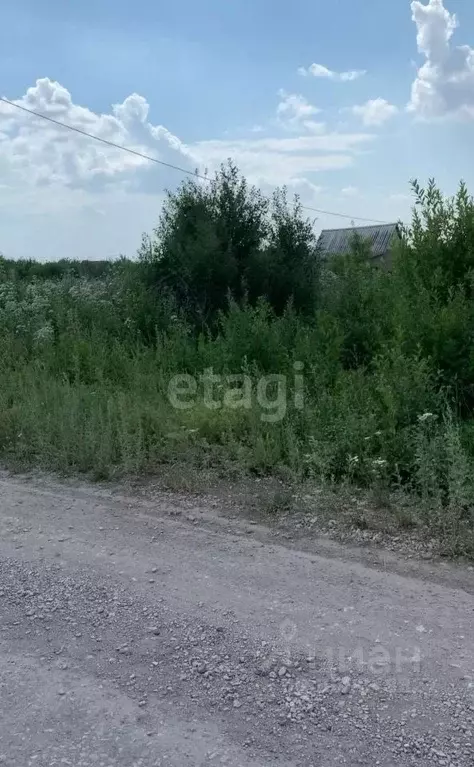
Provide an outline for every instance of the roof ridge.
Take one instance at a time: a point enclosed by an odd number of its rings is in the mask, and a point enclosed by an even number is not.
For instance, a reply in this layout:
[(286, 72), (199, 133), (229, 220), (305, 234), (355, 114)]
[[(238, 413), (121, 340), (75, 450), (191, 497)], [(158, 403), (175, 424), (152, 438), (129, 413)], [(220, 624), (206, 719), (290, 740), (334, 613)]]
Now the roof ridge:
[(389, 223), (381, 225), (379, 224), (355, 227), (345, 227), (337, 229), (330, 229), (322, 230), (319, 236), (318, 241), (319, 245), (324, 253), (329, 254), (333, 254), (349, 252), (353, 238), (358, 236), (363, 240), (367, 239), (370, 244), (371, 249), (374, 256), (380, 255), (388, 250), (395, 235), (401, 236), (401, 231), (398, 223)]
[(325, 229), (321, 230), (321, 233), (326, 232), (334, 232), (339, 231), (343, 232), (364, 229), (379, 229), (399, 226), (399, 222), (389, 222), (382, 224), (370, 224), (358, 226), (338, 227), (329, 229)]

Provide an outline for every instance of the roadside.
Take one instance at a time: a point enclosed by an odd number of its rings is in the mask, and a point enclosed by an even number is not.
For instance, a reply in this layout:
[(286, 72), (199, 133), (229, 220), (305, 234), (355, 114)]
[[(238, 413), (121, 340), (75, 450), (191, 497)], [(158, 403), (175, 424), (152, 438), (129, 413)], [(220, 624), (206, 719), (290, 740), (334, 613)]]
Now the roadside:
[(348, 548), (317, 535), (301, 538), (237, 513), (217, 499), (142, 489), (142, 493), (43, 478), (4, 477), (0, 478), (0, 598), (1, 708), (0, 763), (11, 765), (141, 765), (261, 767), (273, 763), (294, 767), (345, 765), (447, 765), (467, 767), (474, 758), (474, 578), (472, 571), (455, 563), (438, 568), (434, 562), (408, 560), (393, 552), (384, 565), (363, 559), (371, 556), (367, 549)]
[(130, 492), (146, 501), (167, 494), (180, 500), (185, 505), (192, 501), (200, 510), (200, 520), (217, 524), (229, 518), (237, 528), (248, 529), (248, 523), (259, 526), (259, 535), (267, 540), (279, 539), (287, 547), (353, 561), (358, 561), (368, 566), (383, 567), (405, 574), (409, 573), (440, 580), (447, 571), (452, 578), (458, 578), (470, 584), (470, 573), (474, 572), (472, 558), (456, 556), (445, 542), (433, 536), (430, 527), (421, 524), (413, 499), (401, 498), (394, 495), (375, 500), (369, 493), (357, 489), (340, 486), (336, 489), (310, 483), (296, 485), (275, 477), (220, 479), (214, 475), (195, 474), (186, 467), (178, 465), (172, 473), (165, 469), (158, 478), (123, 482), (121, 486), (124, 493)]

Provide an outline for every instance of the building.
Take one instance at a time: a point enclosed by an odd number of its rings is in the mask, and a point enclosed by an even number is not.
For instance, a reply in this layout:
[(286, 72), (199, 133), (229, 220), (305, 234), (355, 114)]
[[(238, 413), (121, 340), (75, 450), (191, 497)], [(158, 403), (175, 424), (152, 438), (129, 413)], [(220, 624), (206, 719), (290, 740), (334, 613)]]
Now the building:
[(321, 232), (318, 242), (323, 259), (336, 255), (344, 255), (350, 253), (355, 238), (359, 237), (369, 244), (371, 250), (374, 263), (383, 263), (388, 267), (390, 263), (390, 253), (394, 242), (401, 239), (401, 231), (398, 223), (327, 230)]

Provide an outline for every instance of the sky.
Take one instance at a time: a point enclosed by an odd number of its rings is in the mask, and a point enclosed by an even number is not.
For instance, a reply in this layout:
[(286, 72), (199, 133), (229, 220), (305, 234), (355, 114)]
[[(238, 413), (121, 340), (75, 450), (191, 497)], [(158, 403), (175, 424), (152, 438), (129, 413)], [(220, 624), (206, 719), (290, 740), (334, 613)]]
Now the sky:
[[(80, 0), (4, 0), (0, 33), (0, 96), (66, 124), (188, 170), (212, 173), (230, 157), (251, 182), (268, 194), (283, 184), (308, 207), (345, 214), (347, 218), (307, 210), (317, 230), (361, 223), (355, 217), (384, 221), (410, 220), (412, 201), (410, 179), (417, 178), (423, 185), (433, 176), (445, 194), (454, 194), (461, 178), (474, 190), (474, 3), (470, 0), (218, 0), (173, 0)], [(61, 258), (99, 259), (135, 255), (143, 235), (157, 224), (166, 189), (175, 190), (185, 177), (182, 173), (89, 139), (0, 102), (0, 250), (6, 257), (54, 260)]]

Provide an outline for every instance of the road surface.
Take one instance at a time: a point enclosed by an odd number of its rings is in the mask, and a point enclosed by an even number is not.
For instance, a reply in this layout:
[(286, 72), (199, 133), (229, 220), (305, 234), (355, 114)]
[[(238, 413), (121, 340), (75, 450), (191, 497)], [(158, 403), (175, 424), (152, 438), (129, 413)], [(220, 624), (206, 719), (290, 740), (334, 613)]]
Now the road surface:
[(227, 518), (201, 500), (163, 495), (133, 497), (86, 485), (61, 484), (50, 480), (13, 478), (0, 476), (0, 764), (15, 767), (202, 767), (224, 765), (228, 767), (300, 767), (354, 765), (390, 767), (447, 765), (465, 767), (474, 763), (474, 572), (466, 567), (456, 570), (431, 564), (432, 579), (427, 569), (404, 571), (403, 561), (377, 569), (343, 553), (336, 557), (304, 551), (249, 520)]

